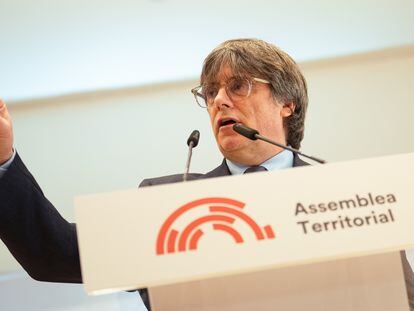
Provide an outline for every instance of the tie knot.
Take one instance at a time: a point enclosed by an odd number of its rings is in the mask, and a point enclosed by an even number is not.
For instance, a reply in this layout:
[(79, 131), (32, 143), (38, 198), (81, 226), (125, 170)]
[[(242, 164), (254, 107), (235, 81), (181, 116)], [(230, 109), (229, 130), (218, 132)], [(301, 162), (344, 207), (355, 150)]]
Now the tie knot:
[(267, 169), (265, 167), (261, 166), (252, 166), (245, 170), (244, 174), (252, 173), (254, 172), (258, 172), (267, 171)]

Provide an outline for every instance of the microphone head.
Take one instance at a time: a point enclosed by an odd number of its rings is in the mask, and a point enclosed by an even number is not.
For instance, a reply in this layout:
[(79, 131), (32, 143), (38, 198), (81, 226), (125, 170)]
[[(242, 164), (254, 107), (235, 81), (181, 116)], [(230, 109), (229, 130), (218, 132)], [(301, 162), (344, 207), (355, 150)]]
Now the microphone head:
[(250, 128), (240, 123), (237, 123), (233, 125), (233, 130), (239, 134), (243, 136), (252, 140), (257, 140), (256, 134), (257, 136), (259, 133), (257, 130)]
[(194, 130), (190, 135), (187, 141), (187, 145), (190, 146), (191, 141), (193, 143), (192, 146), (193, 148), (197, 146), (200, 138), (200, 132), (198, 130)]

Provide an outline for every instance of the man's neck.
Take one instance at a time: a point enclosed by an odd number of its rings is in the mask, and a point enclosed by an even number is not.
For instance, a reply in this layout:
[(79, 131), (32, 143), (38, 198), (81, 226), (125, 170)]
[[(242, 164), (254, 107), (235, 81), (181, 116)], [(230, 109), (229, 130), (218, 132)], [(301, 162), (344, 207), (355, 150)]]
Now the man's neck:
[[(263, 162), (258, 164), (264, 167), (269, 171), (273, 171), (275, 170), (289, 168), (293, 166), (294, 156), (292, 152), (288, 150), (283, 150), (283, 151), (270, 158)], [(235, 163), (227, 158), (226, 161), (227, 165), (232, 175), (243, 174), (246, 169), (252, 165), (244, 165), (237, 163)]]
[[(251, 150), (246, 150), (242, 152), (236, 152), (225, 154), (224, 155), (225, 158), (239, 165), (247, 166), (247, 167), (260, 165), (262, 163), (272, 158), (283, 151), (283, 149), (278, 147), (272, 146), (266, 146), (266, 148), (254, 148)], [(264, 142), (259, 142), (262, 144), (267, 144)]]

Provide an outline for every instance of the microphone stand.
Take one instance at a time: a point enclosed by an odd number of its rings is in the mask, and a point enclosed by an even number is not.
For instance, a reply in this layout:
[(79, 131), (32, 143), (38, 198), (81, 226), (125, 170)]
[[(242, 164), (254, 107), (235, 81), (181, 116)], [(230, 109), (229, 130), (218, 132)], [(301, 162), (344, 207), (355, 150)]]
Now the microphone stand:
[(194, 146), (194, 142), (190, 140), (188, 154), (185, 169), (183, 176), (183, 181), (186, 182), (188, 178), (189, 169), (191, 161), (192, 155), (192, 150)]

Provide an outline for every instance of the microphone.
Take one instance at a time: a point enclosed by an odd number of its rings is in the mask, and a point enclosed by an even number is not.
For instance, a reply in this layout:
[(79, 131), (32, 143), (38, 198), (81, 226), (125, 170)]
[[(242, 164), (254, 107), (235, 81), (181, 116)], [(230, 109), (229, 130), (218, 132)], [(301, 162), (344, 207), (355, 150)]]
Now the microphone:
[(194, 130), (190, 135), (187, 141), (188, 148), (189, 146), (187, 160), (184, 173), (183, 176), (183, 180), (184, 182), (187, 181), (190, 165), (191, 160), (192, 156), (192, 149), (197, 146), (200, 138), (200, 133), (198, 130)]
[(278, 143), (268, 138), (261, 135), (260, 134), (257, 130), (250, 128), (240, 123), (237, 123), (233, 125), (233, 130), (239, 134), (243, 136), (252, 140), (256, 140), (258, 139), (279, 147), (285, 149), (292, 151), (294, 153), (310, 159), (317, 162), (322, 164), (326, 163), (326, 161), (322, 159), (312, 156), (307, 155), (294, 148)]
[(193, 148), (197, 146), (200, 138), (200, 132), (198, 130), (194, 130), (190, 135), (187, 141), (187, 145), (190, 147), (191, 143), (192, 145), (191, 147)]

